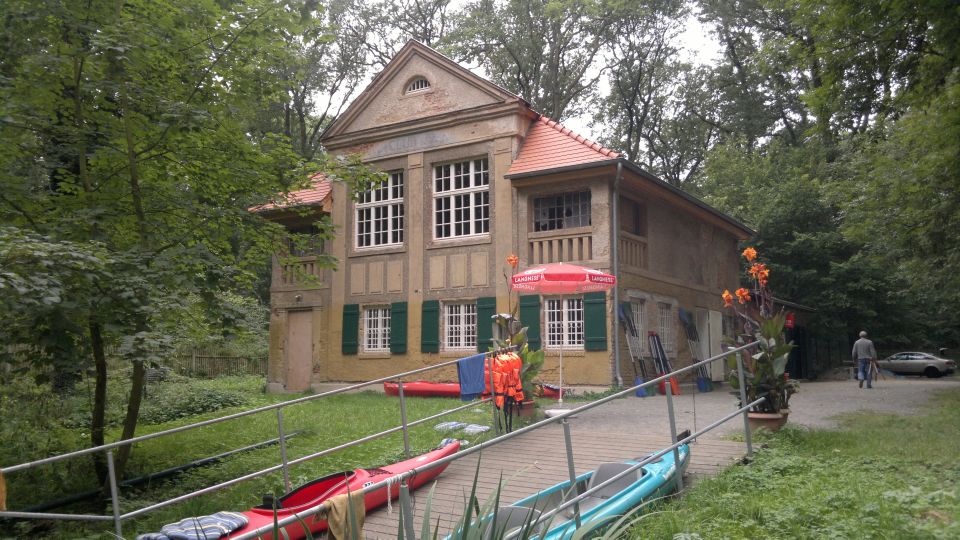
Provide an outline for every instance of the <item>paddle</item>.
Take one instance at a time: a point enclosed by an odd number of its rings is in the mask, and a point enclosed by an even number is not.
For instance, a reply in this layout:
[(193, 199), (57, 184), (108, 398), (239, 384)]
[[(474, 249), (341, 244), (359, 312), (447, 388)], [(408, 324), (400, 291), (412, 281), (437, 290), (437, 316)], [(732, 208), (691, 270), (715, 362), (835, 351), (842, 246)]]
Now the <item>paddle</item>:
[[(649, 331), (648, 333), (651, 350), (653, 354), (655, 365), (658, 371), (658, 378), (673, 371), (658, 334), (654, 331)], [(671, 392), (674, 395), (680, 395), (679, 384), (675, 377), (669, 377)], [(666, 393), (666, 386), (664, 381), (659, 382), (659, 391), (665, 395)]]

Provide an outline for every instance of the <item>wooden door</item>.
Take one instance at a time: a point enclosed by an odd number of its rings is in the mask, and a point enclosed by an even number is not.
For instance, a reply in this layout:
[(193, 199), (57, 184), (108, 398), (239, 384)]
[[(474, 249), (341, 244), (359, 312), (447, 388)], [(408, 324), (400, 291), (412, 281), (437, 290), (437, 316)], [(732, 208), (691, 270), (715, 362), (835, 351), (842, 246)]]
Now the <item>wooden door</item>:
[(313, 311), (288, 311), (287, 326), (286, 351), (286, 371), (285, 384), (286, 390), (293, 392), (300, 392), (308, 389), (311, 381), (313, 352), (312, 323)]

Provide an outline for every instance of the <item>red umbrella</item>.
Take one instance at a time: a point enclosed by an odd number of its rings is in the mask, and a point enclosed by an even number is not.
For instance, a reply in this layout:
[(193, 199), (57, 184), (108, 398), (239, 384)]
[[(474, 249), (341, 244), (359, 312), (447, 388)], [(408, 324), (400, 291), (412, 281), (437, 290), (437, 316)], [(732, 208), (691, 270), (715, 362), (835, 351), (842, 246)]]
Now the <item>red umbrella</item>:
[[(563, 309), (563, 295), (578, 294), (593, 292), (606, 291), (616, 285), (616, 276), (605, 273), (595, 269), (567, 263), (552, 263), (529, 268), (512, 276), (511, 284), (512, 289), (517, 291), (535, 293), (543, 295), (559, 295), (561, 308)], [(560, 375), (560, 388), (559, 403), (562, 403), (562, 377), (563, 357), (561, 344), (559, 357)]]

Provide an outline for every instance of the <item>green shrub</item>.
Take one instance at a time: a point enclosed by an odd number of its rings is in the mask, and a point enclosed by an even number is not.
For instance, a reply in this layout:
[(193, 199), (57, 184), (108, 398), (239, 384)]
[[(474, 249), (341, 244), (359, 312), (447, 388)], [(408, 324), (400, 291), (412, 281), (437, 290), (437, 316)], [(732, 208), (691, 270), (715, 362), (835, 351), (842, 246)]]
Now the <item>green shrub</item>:
[(141, 409), (140, 416), (140, 422), (147, 424), (158, 424), (207, 413), (215, 412), (225, 408), (242, 406), (248, 403), (244, 396), (235, 392), (206, 388), (199, 388), (195, 386), (166, 384), (159, 387)]

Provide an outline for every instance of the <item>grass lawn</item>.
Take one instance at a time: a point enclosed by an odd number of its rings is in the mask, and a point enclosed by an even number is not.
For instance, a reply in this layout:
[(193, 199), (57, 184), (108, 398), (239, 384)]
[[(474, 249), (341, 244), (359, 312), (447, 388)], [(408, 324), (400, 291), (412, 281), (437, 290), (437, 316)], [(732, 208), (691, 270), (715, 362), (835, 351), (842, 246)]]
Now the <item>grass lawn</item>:
[[(327, 397), (284, 408), (284, 432), (299, 432), (286, 443), (290, 460), (400, 425), (399, 400), (370, 391)], [(276, 411), (269, 411), (137, 444), (126, 478), (154, 472), (278, 437)], [(122, 513), (280, 463), (280, 449), (276, 445), (232, 456), (216, 464), (194, 469), (143, 488), (123, 490)], [(282, 476), (276, 473), (151, 513), (141, 519), (124, 521), (124, 537), (133, 538), (140, 533), (158, 531), (162, 525), (190, 516), (207, 514), (222, 510), (243, 510), (260, 503), (263, 494), (284, 492)], [(262, 393), (263, 380), (247, 376), (206, 381), (180, 380), (162, 385), (180, 385), (174, 389), (153, 388), (155, 400), (165, 396), (170, 402), (188, 403), (187, 395), (201, 395), (231, 403), (230, 395), (243, 395), (244, 405), (220, 409), (210, 413), (186, 416), (177, 420), (140, 426), (138, 436), (292, 398)], [(10, 474), (7, 479), (9, 509), (16, 509), (96, 488), (89, 458), (78, 458), (66, 464)], [(289, 475), (294, 486), (333, 472), (361, 467), (376, 467), (404, 459), (402, 434), (397, 433), (293, 467)], [(433, 426), (447, 420), (488, 425), (492, 423), (490, 404), (481, 404), (410, 429), (411, 453), (415, 455), (436, 447), (443, 438), (455, 436), (472, 444), (490, 437), (489, 433), (473, 436), (438, 432)], [(111, 538), (112, 524), (86, 525), (79, 522), (28, 523), (15, 524), (0, 522), (0, 538), (32, 536), (47, 538)], [(57, 444), (43, 438), (42, 449), (52, 455), (88, 445), (82, 424), (69, 429), (47, 418), (55, 429)], [(464, 404), (458, 400), (434, 398), (407, 398), (407, 418), (411, 422)], [(28, 448), (11, 445), (0, 450), (0, 462), (6, 465), (43, 457)], [(177, 416), (175, 403), (167, 409), (151, 401), (151, 417)], [(86, 506), (70, 510), (110, 515), (107, 508), (96, 510)], [(6, 413), (16, 415), (12, 401), (8, 399)], [(117, 440), (118, 427), (107, 435), (107, 440)]]
[(631, 530), (623, 531), (624, 537), (652, 539), (778, 539), (791, 538), (830, 539), (909, 539), (960, 538), (960, 389), (939, 393), (925, 416), (902, 416), (886, 414), (859, 413), (845, 417), (840, 431), (807, 430), (790, 427), (754, 442), (763, 444), (750, 465), (731, 467), (715, 478), (703, 480), (681, 498), (663, 505), (643, 516)]

